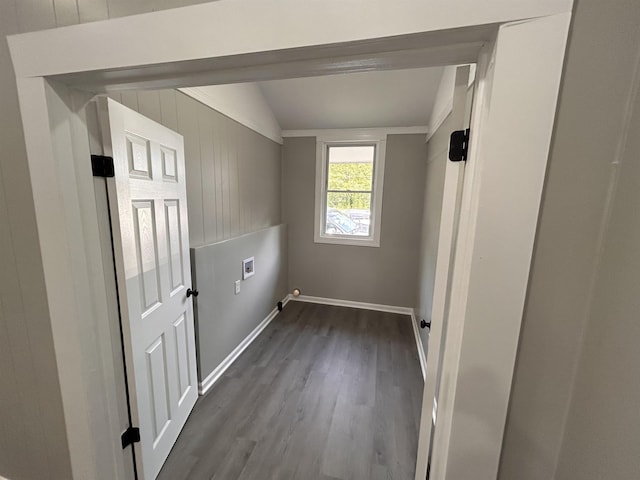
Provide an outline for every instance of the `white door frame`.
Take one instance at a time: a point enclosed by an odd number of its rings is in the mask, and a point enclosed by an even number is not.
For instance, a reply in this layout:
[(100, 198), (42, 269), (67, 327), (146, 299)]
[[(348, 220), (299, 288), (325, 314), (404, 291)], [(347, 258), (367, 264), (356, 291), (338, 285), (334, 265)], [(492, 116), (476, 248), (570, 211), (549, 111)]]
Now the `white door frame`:
[(183, 87), (196, 84), (469, 62), (484, 54), (488, 69), (478, 73), (478, 82), (486, 91), (474, 105), (471, 150), (465, 180), (453, 278), (449, 332), (446, 340), (438, 425), (434, 447), (433, 479), (496, 478), (546, 165), (551, 138), (571, 11), (571, 0), (454, 0), (447, 2), (407, 0), (403, 3), (369, 0), (364, 8), (360, 2), (300, 2), (296, 0), (245, 0), (241, 3), (224, 1), (8, 37), (17, 81), (59, 377), (74, 478), (122, 478), (122, 457), (110, 422), (115, 411), (113, 370), (107, 365), (111, 353), (92, 332), (103, 330), (107, 315), (105, 288), (94, 278), (104, 270), (96, 249), (99, 245), (93, 186), (88, 167), (88, 142), (82, 134), (85, 119), (66, 86), (83, 86), (93, 91), (109, 88)]
[[(462, 194), (460, 179), (464, 179), (465, 163), (448, 161), (448, 152), (443, 151), (442, 157), (434, 161), (445, 162), (442, 201), (433, 287), (428, 344), (423, 394), (418, 452), (416, 466), (416, 477), (422, 479), (428, 467), (432, 426), (436, 421), (438, 404), (436, 394), (439, 365), (441, 357), (440, 352), (442, 342), (446, 337), (447, 311), (447, 300), (453, 263), (458, 214), (458, 203)], [(470, 125), (466, 115), (469, 92), (470, 66), (464, 66), (455, 68), (453, 99), (447, 123), (450, 128), (458, 130)], [(479, 67), (481, 72), (485, 72), (487, 65), (482, 63)]]

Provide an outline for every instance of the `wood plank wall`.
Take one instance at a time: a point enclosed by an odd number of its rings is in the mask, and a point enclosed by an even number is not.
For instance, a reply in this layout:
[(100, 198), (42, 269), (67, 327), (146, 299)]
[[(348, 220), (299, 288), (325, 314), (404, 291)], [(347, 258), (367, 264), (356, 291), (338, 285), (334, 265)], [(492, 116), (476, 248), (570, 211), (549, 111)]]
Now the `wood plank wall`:
[(281, 163), (281, 149), (280, 145), (184, 94), (174, 90), (136, 91), (110, 94), (110, 97), (128, 107), (182, 134), (185, 140), (185, 152), (189, 217), (190, 247), (196, 247), (235, 237), (281, 223), (280, 207)]
[(26, 32), (114, 18), (202, 3), (206, 3), (209, 0), (71, 0), (1, 0), (6, 8), (14, 10), (18, 21), (17, 26), (18, 32)]

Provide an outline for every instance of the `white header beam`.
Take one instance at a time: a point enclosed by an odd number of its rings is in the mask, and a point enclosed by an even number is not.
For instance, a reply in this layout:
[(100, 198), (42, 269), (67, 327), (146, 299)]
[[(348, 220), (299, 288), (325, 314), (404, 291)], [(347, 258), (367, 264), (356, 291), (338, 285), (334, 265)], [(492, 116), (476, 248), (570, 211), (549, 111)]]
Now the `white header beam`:
[(192, 6), (8, 37), (17, 77), (46, 76), (76, 72), (113, 69), (305, 47), (316, 45), (355, 42), (365, 40), (507, 22), (571, 12), (571, 0), (540, 0), (532, 1), (496, 0), (451, 0), (447, 2), (412, 0), (393, 2), (386, 0), (348, 1), (253, 0), (223, 0)]

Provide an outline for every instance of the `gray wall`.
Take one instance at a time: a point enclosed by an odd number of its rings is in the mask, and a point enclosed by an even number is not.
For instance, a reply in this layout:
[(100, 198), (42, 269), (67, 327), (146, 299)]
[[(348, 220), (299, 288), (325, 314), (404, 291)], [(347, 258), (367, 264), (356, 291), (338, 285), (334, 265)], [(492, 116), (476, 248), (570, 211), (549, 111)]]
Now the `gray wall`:
[[(2, 155), (0, 161), (0, 246), (0, 474), (13, 478), (71, 478), (71, 469), (54, 348), (39, 254), (32, 202), (28, 192), (21, 196), (18, 180), (28, 182), (26, 164), (16, 164), (9, 175), (5, 174), (11, 156)], [(4, 146), (6, 131), (0, 127), (0, 143)], [(25, 203), (19, 208), (10, 204), (20, 201)], [(0, 105), (4, 103), (6, 97), (0, 94)], [(23, 218), (20, 211), (26, 212)]]
[[(418, 276), (418, 301), (416, 309), (418, 320), (423, 319), (430, 320), (433, 300), (435, 273), (443, 198), (445, 173), (450, 131), (450, 115), (432, 136), (427, 144), (426, 177), (424, 192), (424, 206), (420, 244), (420, 268)], [(429, 329), (420, 329), (420, 334), (425, 352), (425, 356), (428, 349)]]
[[(625, 158), (611, 221), (607, 226), (611, 190), (615, 187), (616, 159), (631, 88), (639, 82), (634, 76), (640, 41), (640, 3), (633, 0), (602, 2), (598, 0), (579, 0), (576, 6), (540, 218), (502, 457), (500, 478), (506, 480), (639, 478), (637, 449), (640, 442), (637, 344), (640, 340), (637, 324), (637, 285), (638, 259), (637, 255), (638, 149), (636, 142), (634, 163), (630, 162), (631, 150)], [(609, 232), (601, 267), (602, 237)], [(584, 351), (580, 354), (588, 318), (593, 324), (587, 330)], [(638, 139), (638, 123), (630, 133), (630, 139)], [(625, 213), (628, 224), (625, 230), (622, 217)], [(635, 279), (631, 278), (631, 268), (635, 268)]]
[[(277, 302), (283, 299), (287, 292), (287, 225), (280, 225), (213, 244), (192, 249), (192, 262), (195, 266), (193, 274), (196, 286), (200, 293), (196, 302), (196, 310), (199, 382), (204, 380), (276, 306)], [(242, 280), (242, 260), (255, 256), (255, 274), (241, 282), (241, 292), (237, 296), (234, 292), (234, 280)]]
[(0, 473), (15, 478), (69, 478), (71, 465), (67, 445), (61, 398), (35, 218), (35, 214), (18, 104), (16, 85), (5, 35), (54, 25), (53, 16), (49, 14), (50, 2), (42, 0), (39, 8), (31, 2), (32, 13), (25, 12), (26, 1), (0, 0), (0, 109), (2, 116), (0, 123), (0, 143), (2, 150), (0, 157), (0, 384), (0, 454)]
[(281, 146), (237, 122), (184, 94), (174, 90), (128, 92), (110, 95), (113, 99), (182, 134), (185, 141), (185, 153), (190, 246), (194, 247), (208, 244), (279, 224), (281, 220), (280, 196), (281, 184)]
[(412, 307), (416, 304), (419, 246), (425, 172), (426, 145), (424, 135), (388, 135), (387, 140), (381, 232), (381, 246), (377, 248), (314, 243), (314, 222), (316, 143), (316, 137), (286, 138), (283, 147), (283, 219), (289, 226), (289, 288), (299, 288), (306, 295), (398, 306)]
[[(556, 476), (557, 480), (590, 479), (618, 480), (640, 478), (640, 347), (640, 323), (637, 316), (640, 311), (640, 297), (638, 293), (640, 270), (640, 216), (637, 211), (640, 201), (640, 96), (636, 96), (632, 119), (625, 148), (618, 170), (618, 177), (589, 317), (572, 397)], [(640, 8), (636, 8), (635, 19), (636, 33), (640, 24)], [(640, 76), (636, 74), (634, 83), (636, 91), (640, 82)], [(637, 35), (635, 45), (640, 45)]]

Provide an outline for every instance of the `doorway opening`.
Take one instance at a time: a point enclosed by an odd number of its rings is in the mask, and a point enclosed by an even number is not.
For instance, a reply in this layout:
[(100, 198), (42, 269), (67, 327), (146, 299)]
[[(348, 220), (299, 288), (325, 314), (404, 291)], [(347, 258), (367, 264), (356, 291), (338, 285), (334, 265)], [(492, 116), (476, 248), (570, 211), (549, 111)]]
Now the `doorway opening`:
[[(312, 85), (321, 78), (311, 78), (283, 81), (281, 86), (278, 81), (272, 81), (258, 88), (270, 88), (269, 94), (277, 99), (269, 98), (269, 105), (274, 110), (290, 110), (292, 104), (297, 105), (300, 111), (318, 112), (320, 106), (299, 105), (300, 99), (283, 106), (282, 95), (278, 96), (279, 91), (291, 92), (293, 83), (299, 90), (316, 93), (311, 100), (321, 104), (342, 93), (343, 112), (359, 117), (346, 126), (363, 125), (367, 128), (339, 128), (344, 119), (342, 115), (332, 120), (334, 112), (325, 115), (325, 124), (317, 123), (310, 126), (330, 128), (294, 128), (308, 125), (303, 117), (284, 124), (282, 153), (275, 156), (284, 163), (275, 162), (269, 167), (279, 173), (284, 172), (282, 180), (263, 168), (268, 160), (264, 155), (275, 143), (256, 139), (256, 132), (237, 124), (205, 105), (197, 103), (193, 96), (202, 101), (204, 92), (208, 95), (204, 100), (215, 98), (218, 90), (228, 93), (228, 87), (200, 87), (192, 97), (177, 91), (147, 91), (111, 93), (112, 98), (129, 106), (132, 110), (143, 111), (159, 123), (169, 124), (183, 134), (188, 156), (176, 145), (170, 146), (160, 126), (155, 127), (138, 114), (126, 111), (109, 100), (102, 99), (98, 104), (98, 116), (102, 116), (102, 143), (106, 145), (99, 153), (115, 156), (116, 179), (106, 181), (113, 183), (111, 205), (123, 204), (125, 210), (112, 212), (124, 225), (131, 224), (137, 227), (141, 224), (139, 200), (133, 204), (139, 208), (130, 210), (128, 199), (120, 200), (123, 191), (141, 191), (159, 181), (160, 189), (166, 184), (186, 183), (186, 193), (190, 208), (188, 214), (170, 216), (168, 207), (147, 205), (150, 194), (142, 194), (147, 209), (142, 211), (153, 211), (153, 221), (148, 222), (154, 238), (158, 238), (157, 231), (177, 232), (186, 235), (187, 228), (176, 224), (179, 218), (189, 218), (189, 233), (193, 225), (197, 233), (188, 240), (181, 238), (182, 245), (191, 245), (192, 249), (193, 290), (203, 292), (200, 297), (189, 300), (188, 282), (182, 281), (173, 286), (172, 278), (162, 279), (163, 274), (172, 275), (176, 270), (174, 263), (185, 267), (184, 254), (172, 263), (171, 235), (145, 246), (153, 252), (158, 251), (152, 258), (166, 257), (170, 260), (166, 268), (153, 262), (147, 271), (139, 274), (139, 281), (132, 283), (137, 289), (140, 284), (143, 294), (147, 277), (160, 277), (160, 283), (154, 281), (153, 298), (158, 301), (158, 285), (166, 290), (164, 296), (171, 299), (178, 293), (184, 305), (190, 305), (192, 300), (200, 313), (193, 335), (197, 340), (198, 391), (208, 393), (238, 357), (240, 353), (258, 335), (251, 331), (257, 327), (264, 328), (262, 311), (269, 312), (266, 317), (274, 317), (270, 311), (278, 299), (288, 300), (286, 292), (291, 290), (291, 285), (301, 285), (306, 294), (294, 300), (306, 301), (311, 298), (322, 303), (341, 301), (366, 303), (368, 308), (388, 310), (395, 309), (407, 315), (404, 320), (413, 322), (414, 342), (418, 348), (417, 352), (412, 351), (413, 357), (422, 359), (421, 367), (425, 376), (426, 344), (428, 337), (419, 337), (414, 308), (418, 310), (418, 302), (413, 292), (406, 294), (417, 285), (431, 301), (433, 294), (433, 280), (425, 277), (435, 277), (434, 265), (429, 265), (421, 277), (416, 264), (416, 251), (420, 251), (419, 257), (436, 254), (438, 241), (451, 243), (454, 239), (451, 235), (445, 240), (438, 240), (440, 209), (451, 210), (448, 204), (456, 204), (458, 209), (463, 178), (460, 174), (453, 190), (450, 179), (445, 182), (449, 133), (455, 128), (464, 129), (468, 127), (471, 99), (469, 86), (473, 83), (468, 67), (458, 75), (465, 75), (457, 82), (463, 82), (462, 94), (456, 94), (455, 81), (456, 67), (432, 68), (327, 77), (321, 77), (325, 92), (320, 92)], [(373, 226), (370, 218), (362, 218), (365, 209), (352, 210), (352, 205), (334, 204), (331, 209), (355, 225), (365, 221), (368, 227), (384, 230), (385, 240), (382, 246), (376, 245), (376, 256), (369, 255), (363, 260), (358, 260), (354, 248), (332, 247), (329, 258), (323, 262), (324, 268), (315, 267), (315, 276), (321, 276), (329, 272), (340, 277), (354, 271), (363, 271), (361, 278), (351, 278), (352, 290), (348, 284), (340, 286), (340, 297), (327, 290), (335, 281), (322, 285), (299, 276), (299, 272), (314, 272), (314, 268), (303, 261), (319, 254), (313, 250), (322, 245), (309, 244), (302, 260), (289, 252), (282, 252), (282, 245), (273, 250), (269, 244), (269, 233), (264, 231), (232, 233), (233, 224), (251, 230), (246, 218), (251, 212), (243, 211), (241, 205), (247, 210), (283, 200), (282, 211), (286, 205), (300, 204), (298, 210), (282, 215), (281, 221), (289, 227), (289, 245), (301, 246), (305, 238), (297, 238), (295, 232), (305, 231), (302, 227), (313, 214), (313, 204), (300, 198), (299, 189), (311, 192), (306, 198), (313, 200), (313, 175), (307, 175), (300, 168), (312, 171), (316, 168), (316, 144), (329, 138), (333, 145), (345, 145), (335, 140), (346, 137), (349, 145), (356, 141), (370, 142), (365, 139), (375, 131), (386, 148), (388, 176), (385, 188), (386, 202), (382, 198), (382, 187), (376, 193), (384, 210), (384, 222)], [(129, 316), (138, 317), (137, 312), (126, 312), (123, 338), (128, 339), (129, 363), (131, 368), (135, 367), (135, 348), (143, 349), (147, 369), (132, 378), (142, 377), (142, 388), (150, 388), (145, 395), (129, 395), (139, 403), (133, 406), (133, 425), (144, 433), (138, 455), (139, 471), (152, 478), (162, 464), (162, 457), (168, 456), (168, 450), (157, 454), (156, 467), (144, 466), (144, 460), (158, 450), (161, 435), (168, 436), (168, 430), (153, 426), (167, 424), (170, 411), (168, 403), (164, 400), (172, 395), (159, 395), (153, 389), (154, 383), (153, 370), (161, 370), (167, 379), (163, 384), (169, 393), (181, 387), (173, 388), (169, 383), (192, 385), (196, 382), (183, 381), (174, 372), (181, 373), (180, 362), (171, 369), (166, 362), (154, 363), (152, 354), (157, 348), (167, 349), (168, 354), (157, 358), (182, 358), (174, 351), (173, 330), (163, 333), (164, 342), (159, 342), (154, 334), (150, 345), (135, 346)], [(234, 258), (238, 264), (242, 258), (254, 252), (259, 251), (258, 262), (261, 266), (259, 276), (249, 282), (242, 282), (242, 292), (233, 292), (227, 287), (238, 280), (233, 275), (235, 269), (232, 261), (230, 270), (221, 264), (220, 257)], [(425, 201), (425, 164), (439, 165), (427, 178), (429, 182), (426, 189), (436, 191), (435, 196), (452, 198), (443, 204), (442, 198), (436, 198), (437, 209), (430, 205), (431, 228), (422, 234), (420, 228)], [(259, 174), (262, 184), (274, 182), (265, 189), (269, 194), (257, 198), (252, 205), (240, 196), (251, 184), (251, 176), (256, 177), (254, 170), (263, 166)], [(139, 238), (139, 229), (118, 228), (114, 236), (123, 238), (115, 250), (126, 252), (122, 247), (127, 241), (136, 243), (138, 257), (144, 258), (142, 251), (144, 240)], [(367, 176), (361, 176), (362, 164), (349, 162), (336, 169), (339, 175), (334, 181), (365, 181)], [(415, 457), (417, 444), (419, 416), (416, 416), (414, 430), (407, 430), (401, 444), (408, 445), (410, 456)], [(370, 90), (359, 100), (352, 100), (349, 108), (343, 105), (355, 94), (346, 92), (351, 81), (355, 90)], [(259, 291), (272, 290), (273, 294), (260, 299), (253, 284), (261, 275), (264, 279)], [(284, 264), (271, 268), (267, 264), (286, 263), (288, 258), (290, 278), (288, 284), (281, 282)], [(381, 286), (387, 296), (382, 299), (373, 287), (375, 279), (384, 276), (385, 280)], [(237, 96), (250, 92), (253, 85), (242, 84), (234, 86)], [(258, 154), (239, 145), (257, 141), (262, 148)], [(385, 256), (391, 255), (398, 268), (389, 270)], [(413, 477), (414, 470), (412, 465), (403, 465), (403, 474)], [(404, 83), (402, 94), (389, 91), (390, 87)], [(142, 415), (143, 410), (162, 415), (160, 420)], [(189, 349), (185, 348), (183, 366), (196, 363), (195, 359), (188, 360), (186, 355)], [(459, 118), (459, 109), (467, 111), (464, 125)], [(378, 106), (371, 99), (371, 90), (381, 99)], [(370, 291), (370, 297), (358, 297), (357, 291)], [(404, 297), (397, 293), (393, 296), (392, 287), (397, 284)], [(174, 428), (169, 444), (173, 444), (179, 431)], [(371, 193), (366, 204), (366, 214), (371, 212)], [(444, 105), (444, 110), (433, 112), (433, 104)], [(317, 113), (311, 113), (306, 121), (316, 121)], [(130, 381), (130, 388), (139, 389), (141, 384)], [(147, 132), (157, 131), (158, 139), (152, 139)], [(138, 299), (140, 291), (131, 291), (130, 296)], [(131, 284), (130, 279), (120, 286), (121, 291)], [(243, 311), (238, 310), (237, 305), (252, 305)], [(128, 172), (118, 181), (119, 170)], [(311, 185), (299, 185), (310, 177)], [(145, 448), (145, 442), (154, 445), (153, 450)], [(265, 230), (277, 230), (283, 228), (275, 225)], [(362, 193), (340, 195), (363, 197)], [(367, 251), (370, 247), (365, 244), (358, 249)], [(246, 316), (250, 326), (241, 325)], [(160, 309), (154, 308), (154, 316), (161, 314)], [(225, 208), (215, 208), (219, 200)], [(236, 211), (228, 205), (236, 201)], [(447, 139), (446, 149), (442, 145), (442, 138)], [(227, 311), (233, 312), (232, 319), (225, 315)], [(435, 194), (429, 191), (429, 204)], [(447, 266), (439, 265), (443, 272), (448, 271)], [(128, 234), (134, 235), (131, 240), (123, 237)], [(429, 311), (421, 317), (433, 317)], [(450, 164), (459, 171), (460, 164)], [(388, 468), (383, 465), (374, 465), (379, 469)], [(299, 148), (308, 144), (308, 151)], [(150, 439), (148, 432), (157, 432)], [(176, 419), (172, 417), (171, 424), (176, 425)], [(351, 218), (355, 211), (360, 217)], [(414, 112), (406, 112), (409, 105)], [(451, 113), (445, 109), (455, 107)], [(427, 147), (431, 152), (427, 160)], [(125, 218), (133, 214), (134, 220)], [(390, 392), (381, 391), (383, 397)], [(143, 184), (130, 186), (131, 182)], [(172, 250), (177, 250), (178, 240)], [(124, 146), (118, 151), (118, 143)], [(380, 174), (380, 186), (384, 177)], [(126, 295), (121, 301), (128, 302)], [(148, 398), (149, 404), (141, 403)], [(422, 252), (431, 247), (431, 252)], [(172, 402), (177, 406), (177, 397)], [(283, 121), (281, 113), (278, 122)], [(220, 225), (222, 232), (216, 231)], [(218, 273), (212, 277), (211, 271)], [(166, 199), (159, 202), (165, 205)], [(375, 401), (376, 393), (371, 396)], [(183, 274), (180, 278), (189, 278)], [(162, 412), (168, 412), (163, 418)], [(328, 265), (333, 260), (335, 265)]]

